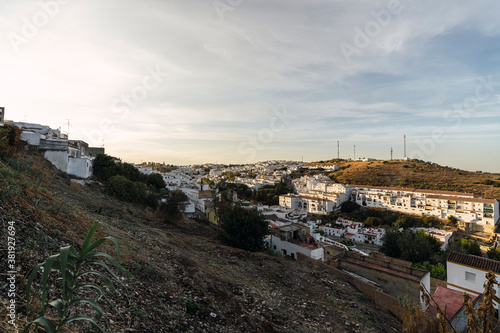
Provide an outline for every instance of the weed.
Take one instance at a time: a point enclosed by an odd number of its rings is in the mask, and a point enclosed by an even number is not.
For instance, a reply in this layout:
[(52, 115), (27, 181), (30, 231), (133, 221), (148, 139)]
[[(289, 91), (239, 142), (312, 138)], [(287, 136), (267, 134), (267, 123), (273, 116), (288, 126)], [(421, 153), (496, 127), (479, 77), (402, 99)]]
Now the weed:
[[(96, 231), (98, 224), (94, 222), (83, 243), (80, 254), (73, 246), (62, 247), (59, 254), (50, 256), (46, 261), (36, 266), (29, 275), (26, 291), (27, 304), (32, 305), (28, 312), (29, 316), (35, 314), (36, 318), (27, 324), (23, 333), (29, 332), (31, 326), (35, 325), (35, 332), (41, 325), (48, 333), (57, 333), (67, 324), (74, 322), (89, 322), (100, 332), (104, 332), (99, 323), (104, 314), (98, 302), (104, 297), (103, 289), (95, 283), (83, 283), (80, 278), (86, 276), (92, 276), (100, 278), (109, 290), (116, 292), (112, 279), (123, 284), (107, 264), (97, 258), (102, 257), (107, 259), (117, 268), (128, 275), (132, 276), (122, 265), (108, 254), (93, 251), (107, 240), (112, 240), (118, 251), (118, 244), (115, 238), (109, 236), (92, 242), (93, 237)], [(62, 291), (59, 299), (49, 302), (49, 293), (57, 281), (61, 281)], [(75, 309), (83, 304), (89, 305), (92, 310), (93, 316), (74, 314)], [(40, 290), (39, 292), (32, 292), (32, 286), (35, 278), (40, 271), (42, 272)], [(104, 273), (88, 268), (88, 266), (100, 266), (111, 275), (111, 279)], [(84, 298), (77, 295), (82, 292), (92, 292), (92, 298)], [(52, 319), (47, 313), (50, 307), (57, 315), (57, 320)], [(50, 275), (53, 271), (57, 272), (61, 279), (51, 280)]]
[(199, 312), (201, 312), (201, 307), (195, 300), (191, 299), (187, 299), (185, 303), (186, 309), (186, 311), (188, 314), (195, 315)]
[(325, 297), (326, 301), (331, 302), (335, 302), (335, 297), (331, 295), (326, 295)]
[(365, 295), (363, 293), (359, 292), (357, 292), (356, 295), (359, 300), (363, 300), (363, 301), (367, 299)]

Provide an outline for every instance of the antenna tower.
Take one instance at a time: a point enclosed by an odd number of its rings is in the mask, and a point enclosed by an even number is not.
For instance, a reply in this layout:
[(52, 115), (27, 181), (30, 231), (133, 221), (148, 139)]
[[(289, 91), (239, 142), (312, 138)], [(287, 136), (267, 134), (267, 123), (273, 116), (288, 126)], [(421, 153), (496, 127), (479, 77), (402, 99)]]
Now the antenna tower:
[(408, 158), (407, 157), (406, 152), (406, 135), (404, 135), (404, 159)]

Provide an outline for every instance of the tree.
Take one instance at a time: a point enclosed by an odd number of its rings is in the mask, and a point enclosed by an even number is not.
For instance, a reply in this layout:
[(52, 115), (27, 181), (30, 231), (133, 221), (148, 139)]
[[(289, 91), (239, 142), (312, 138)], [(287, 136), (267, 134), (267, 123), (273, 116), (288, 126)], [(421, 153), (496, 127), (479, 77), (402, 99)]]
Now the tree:
[(365, 222), (365, 226), (378, 226), (382, 224), (383, 223), (382, 219), (381, 219), (377, 217), (373, 217), (371, 216), (367, 218)]
[(233, 206), (226, 211), (224, 215), (221, 216), (220, 225), (222, 229), (219, 235), (222, 242), (228, 245), (249, 251), (260, 251), (264, 249), (264, 244), (263, 240), (265, 236), (269, 234), (268, 224), (264, 219), (261, 213), (254, 209), (247, 210), (239, 206)]
[(469, 254), (478, 256), (482, 256), (482, 252), (478, 243), (474, 241), (470, 241), (466, 239), (462, 239), (457, 241), (453, 242), (449, 245), (449, 251), (451, 251)]
[(384, 238), (384, 242), (380, 249), (380, 251), (386, 255), (391, 257), (398, 258), (401, 256), (401, 251), (399, 247), (398, 242), (400, 235), (399, 231), (395, 230), (387, 230), (387, 231)]
[(426, 270), (430, 272), (431, 273), (431, 277), (442, 280), (446, 280), (446, 269), (444, 265), (440, 263), (438, 263), (434, 265), (429, 262), (430, 261), (426, 261), (421, 263), (417, 263), (413, 265), (416, 268)]
[(98, 154), (93, 161), (93, 173), (95, 177), (102, 181), (106, 181), (112, 176), (116, 175), (115, 170), (116, 172), (116, 165), (112, 157), (108, 155), (104, 154)]
[(437, 263), (435, 259), (441, 252), (441, 245), (437, 239), (433, 236), (429, 235), (422, 231), (420, 231), (416, 234), (408, 232), (399, 232), (396, 230), (388, 230), (386, 233), (383, 245), (380, 249), (385, 255), (413, 262), (414, 263), (429, 261), (433, 264)]
[(147, 181), (147, 185), (150, 185), (154, 187), (156, 191), (158, 191), (163, 188), (165, 188), (166, 184), (162, 175), (158, 173), (153, 173), (149, 175)]
[(448, 215), (448, 219), (447, 217), (449, 223), (453, 226), (457, 226), (456, 225), (458, 221), (456, 217), (451, 215), (449, 217)]
[(341, 207), (341, 211), (346, 213), (350, 213), (352, 212), (360, 209), (360, 207), (356, 202), (352, 201), (348, 201), (344, 203), (343, 203)]
[(159, 206), (158, 211), (158, 216), (163, 220), (170, 223), (178, 221), (182, 216), (181, 208), (183, 210), (182, 203), (189, 200), (187, 196), (180, 190), (170, 191), (167, 203), (163, 203)]

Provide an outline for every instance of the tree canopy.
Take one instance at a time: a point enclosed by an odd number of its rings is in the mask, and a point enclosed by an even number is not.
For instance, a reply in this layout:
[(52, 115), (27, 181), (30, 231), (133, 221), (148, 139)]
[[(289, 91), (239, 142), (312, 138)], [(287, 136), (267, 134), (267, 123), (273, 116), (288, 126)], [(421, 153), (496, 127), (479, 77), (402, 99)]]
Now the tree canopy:
[(264, 237), (269, 234), (268, 224), (264, 219), (261, 213), (254, 209), (245, 209), (239, 206), (233, 206), (226, 211), (220, 218), (220, 225), (222, 229), (219, 236), (222, 242), (230, 246), (253, 252), (264, 250)]
[(167, 186), (162, 175), (158, 173), (154, 173), (147, 175), (140, 172), (134, 165), (115, 161), (111, 156), (104, 154), (98, 154), (93, 161), (93, 173), (96, 178), (105, 183), (107, 189), (109, 193), (122, 200), (131, 202), (147, 204), (154, 209), (158, 206), (159, 195), (158, 194), (159, 190)]

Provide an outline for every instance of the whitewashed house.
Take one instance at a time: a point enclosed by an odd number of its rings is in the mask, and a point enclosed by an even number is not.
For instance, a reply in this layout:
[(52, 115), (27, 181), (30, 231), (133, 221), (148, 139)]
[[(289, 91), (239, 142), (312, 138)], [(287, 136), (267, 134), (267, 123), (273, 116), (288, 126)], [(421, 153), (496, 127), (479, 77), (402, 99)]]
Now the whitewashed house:
[[(486, 281), (486, 275), (490, 270), (495, 274), (497, 281), (500, 281), (500, 262), (498, 261), (472, 255), (454, 252), (451, 252), (447, 259), (447, 282), (448, 288), (471, 294), (472, 295), (476, 296), (484, 292), (484, 284)], [(499, 285), (494, 286), (497, 296), (499, 293)], [(495, 309), (499, 310), (499, 304), (494, 302)]]
[(313, 237), (307, 233), (308, 228), (292, 224), (288, 224), (286, 225), (273, 228), (269, 239), (269, 247), (274, 251), (290, 257), (295, 260), (297, 260), (297, 253), (303, 254), (313, 259), (324, 261), (324, 250), (316, 245)]
[(440, 219), (445, 219), (453, 215), (458, 221), (460, 227), (471, 232), (480, 231), (492, 233), (500, 220), (500, 212), (498, 200), (492, 199), (483, 199), (471, 193), (467, 193), (444, 191), (427, 190), (408, 188), (365, 186), (358, 186), (354, 188), (355, 199), (358, 204), (364, 207), (375, 208), (382, 208), (405, 213), (410, 214), (433, 216)]

